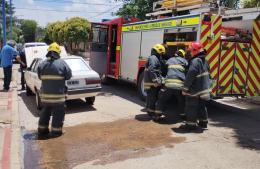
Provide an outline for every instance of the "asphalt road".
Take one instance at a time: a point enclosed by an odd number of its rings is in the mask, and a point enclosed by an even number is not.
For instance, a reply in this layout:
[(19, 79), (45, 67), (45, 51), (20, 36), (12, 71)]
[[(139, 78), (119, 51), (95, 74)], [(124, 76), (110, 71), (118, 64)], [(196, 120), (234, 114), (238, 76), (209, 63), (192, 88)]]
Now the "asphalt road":
[(76, 100), (67, 102), (67, 113), (65, 119), (65, 127), (66, 133), (62, 137), (46, 140), (36, 140), (35, 133), (37, 128), (38, 116), (38, 112), (36, 109), (34, 96), (27, 97), (24, 91), (19, 91), (19, 104), (20, 124), (22, 128), (22, 142), (24, 155), (21, 158), (24, 163), (25, 168), (31, 169), (34, 168), (71, 168), (84, 169), (88, 168), (95, 169), (134, 169), (138, 168), (149, 169), (171, 169), (175, 168), (180, 169), (248, 169), (255, 169), (260, 168), (260, 116), (258, 115), (260, 111), (250, 112), (250, 116), (246, 113), (235, 113), (214, 107), (209, 107), (209, 114), (210, 122), (208, 130), (194, 133), (186, 133), (178, 129), (181, 123), (174, 110), (175, 105), (171, 103), (167, 110), (169, 117), (159, 124), (152, 121), (142, 110), (144, 104), (138, 97), (135, 87), (124, 83), (120, 83), (107, 86), (103, 86), (102, 92), (96, 98), (96, 103), (92, 106), (88, 105), (82, 100)]

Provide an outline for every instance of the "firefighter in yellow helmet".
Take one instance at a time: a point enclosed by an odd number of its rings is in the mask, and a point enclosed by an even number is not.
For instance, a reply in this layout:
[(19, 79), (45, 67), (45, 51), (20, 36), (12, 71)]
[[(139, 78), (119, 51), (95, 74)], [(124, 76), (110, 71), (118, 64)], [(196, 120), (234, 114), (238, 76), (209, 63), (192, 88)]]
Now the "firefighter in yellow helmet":
[(147, 92), (146, 103), (146, 108), (149, 116), (153, 117), (151, 118), (156, 118), (155, 105), (158, 97), (158, 93), (160, 89), (163, 79), (161, 70), (162, 66), (162, 57), (165, 53), (165, 47), (161, 44), (157, 44), (153, 46), (151, 52), (151, 56), (149, 56), (145, 66), (144, 79), (144, 87)]
[(38, 76), (42, 81), (41, 89), (40, 94), (40, 103), (42, 106), (42, 110), (40, 114), (40, 117), (38, 125), (38, 133), (39, 137), (44, 137), (49, 135), (49, 123), (50, 117), (52, 114), (51, 136), (56, 137), (62, 135), (62, 130), (65, 113), (65, 96), (66, 92), (65, 81), (70, 79), (72, 75), (71, 70), (64, 60), (60, 59), (61, 47), (55, 42), (49, 46), (47, 56), (46, 54), (47, 59), (40, 63), (37, 70)]
[[(163, 87), (159, 90), (158, 100), (156, 104), (156, 113), (162, 115), (165, 107), (166, 107), (166, 102), (170, 99), (174, 97), (175, 97), (178, 103), (178, 109), (176, 109), (181, 117), (182, 118), (186, 117), (185, 116), (184, 111), (184, 102), (185, 104), (184, 96), (182, 96), (182, 90), (181, 90), (183, 86), (185, 78), (185, 72), (188, 65), (188, 63), (185, 58), (186, 53), (183, 49), (179, 49), (175, 54), (174, 56), (169, 59), (166, 63), (167, 67), (167, 73)], [(155, 119), (158, 120), (160, 119)]]

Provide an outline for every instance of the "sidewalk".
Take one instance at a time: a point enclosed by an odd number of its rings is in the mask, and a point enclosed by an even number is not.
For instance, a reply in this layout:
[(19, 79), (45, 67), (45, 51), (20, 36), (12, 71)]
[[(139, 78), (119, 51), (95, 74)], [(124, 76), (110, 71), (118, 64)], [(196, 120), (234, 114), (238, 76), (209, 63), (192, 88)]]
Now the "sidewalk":
[(16, 81), (17, 73), (17, 67), (18, 66), (14, 65), (13, 72), (13, 80), (10, 86), (13, 89), (8, 92), (4, 92), (3, 89), (3, 71), (1, 67), (0, 70), (0, 168), (4, 169), (8, 169), (15, 168), (13, 169), (21, 168), (20, 161), (19, 156), (20, 158), (20, 128), (19, 124), (18, 107), (17, 85)]
[(210, 103), (211, 105), (222, 108), (223, 109), (228, 110), (232, 112), (239, 113), (246, 113), (250, 116), (253, 114), (259, 116), (260, 116), (260, 96), (255, 96), (257, 97), (238, 98), (232, 97), (226, 97), (222, 99), (220, 99), (212, 100)]

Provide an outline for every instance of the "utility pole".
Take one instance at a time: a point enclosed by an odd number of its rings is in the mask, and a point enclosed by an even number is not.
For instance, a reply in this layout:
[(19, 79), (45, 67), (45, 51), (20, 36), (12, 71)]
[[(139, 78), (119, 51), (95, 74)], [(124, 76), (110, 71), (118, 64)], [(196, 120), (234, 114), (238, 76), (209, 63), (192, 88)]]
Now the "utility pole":
[(2, 25), (3, 28), (3, 45), (7, 44), (6, 43), (6, 17), (5, 4), (5, 0), (2, 0), (2, 9), (3, 23), (2, 22), (3, 26)]
[(10, 39), (12, 39), (12, 0), (10, 0)]

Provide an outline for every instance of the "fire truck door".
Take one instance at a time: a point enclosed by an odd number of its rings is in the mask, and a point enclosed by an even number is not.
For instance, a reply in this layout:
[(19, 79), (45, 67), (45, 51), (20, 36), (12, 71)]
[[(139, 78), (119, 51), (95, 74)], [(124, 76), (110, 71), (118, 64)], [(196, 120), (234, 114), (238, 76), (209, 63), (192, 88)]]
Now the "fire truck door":
[(247, 71), (248, 67), (249, 54), (250, 44), (248, 43), (237, 43), (236, 46), (235, 62), (233, 70), (233, 77), (232, 94), (245, 94), (246, 90)]
[(90, 61), (89, 63), (92, 68), (101, 75), (106, 74), (107, 70), (107, 57), (108, 39), (107, 37), (108, 33), (108, 26), (103, 24), (100, 24), (92, 23), (91, 29), (90, 54)]
[(222, 41), (221, 46), (220, 66), (219, 73), (219, 78), (218, 89), (217, 94), (220, 95), (228, 94), (232, 94), (232, 90), (233, 74), (234, 61), (235, 57), (235, 52), (236, 44), (233, 42), (228, 42)]

